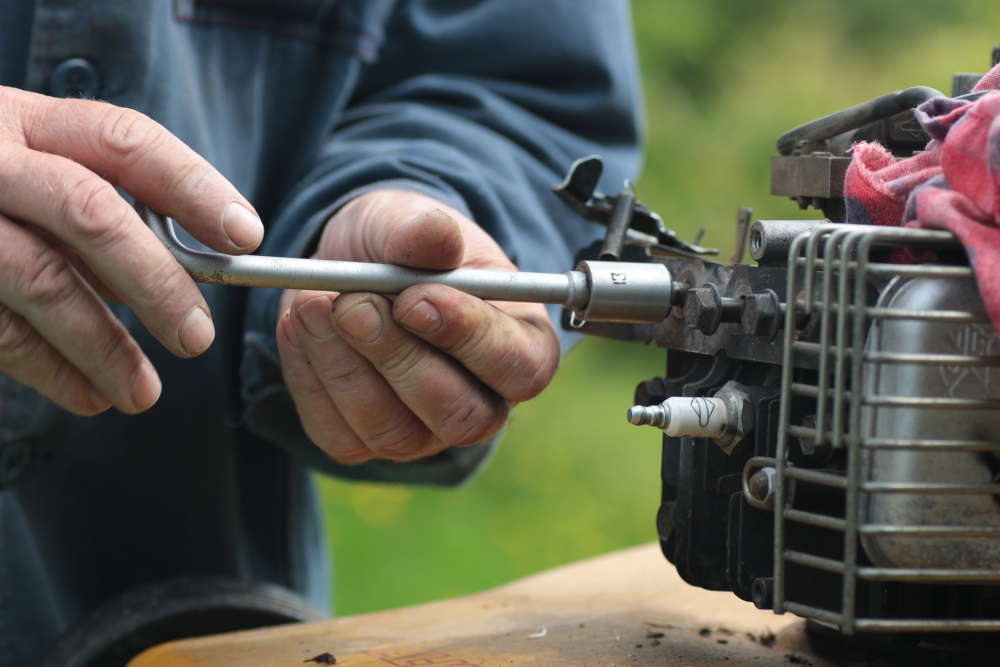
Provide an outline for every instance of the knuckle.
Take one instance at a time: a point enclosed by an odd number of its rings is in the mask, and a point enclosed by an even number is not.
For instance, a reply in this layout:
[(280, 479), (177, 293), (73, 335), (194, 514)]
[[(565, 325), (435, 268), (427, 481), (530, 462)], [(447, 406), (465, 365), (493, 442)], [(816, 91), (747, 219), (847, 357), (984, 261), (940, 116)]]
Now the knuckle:
[(333, 386), (351, 386), (366, 381), (370, 373), (370, 366), (366, 360), (358, 355), (348, 353), (344, 354), (337, 354), (330, 358), (310, 362), (315, 365), (322, 364), (317, 370), (321, 373), (324, 382)]
[(423, 350), (419, 345), (409, 344), (402, 344), (393, 349), (389, 356), (378, 364), (378, 371), (392, 384), (408, 384), (414, 377), (425, 357)]
[(207, 163), (192, 159), (177, 167), (171, 176), (169, 181), (166, 185), (165, 190), (169, 195), (176, 198), (183, 197), (196, 197), (208, 190), (215, 184), (214, 173)]
[(120, 158), (129, 158), (135, 155), (140, 149), (149, 147), (151, 140), (155, 140), (158, 126), (150, 119), (142, 113), (126, 108), (109, 106), (101, 123), (99, 135), (102, 146), (106, 151)]
[(500, 383), (504, 388), (503, 394), (507, 399), (517, 402), (525, 401), (535, 397), (547, 387), (555, 373), (558, 363), (558, 356), (541, 352), (530, 353), (526, 356), (518, 352), (510, 354), (511, 359), (507, 365), (502, 367), (507, 369)]
[(324, 451), (331, 459), (340, 464), (350, 466), (356, 466), (362, 464), (375, 458), (375, 455), (366, 447), (362, 443), (348, 449), (339, 446), (334, 449), (324, 449)]
[(521, 402), (537, 396), (550, 382), (558, 365), (558, 346), (547, 345), (548, 340), (540, 342), (534, 338), (526, 339), (512, 327), (495, 328), (477, 327), (466, 332), (457, 349), (456, 356), (464, 360), (470, 368), (481, 369), (480, 374), (485, 377), (496, 371), (497, 375), (488, 383), (504, 397), (512, 401)]
[(98, 360), (97, 367), (107, 369), (121, 375), (122, 380), (131, 380), (142, 361), (142, 354), (125, 329), (122, 325), (118, 324), (107, 330), (106, 335), (99, 337), (98, 346), (93, 353), (94, 358)]
[(376, 457), (396, 461), (409, 461), (428, 455), (428, 449), (434, 445), (432, 434), (425, 428), (421, 427), (415, 428), (408, 413), (389, 420), (379, 423), (376, 429), (366, 434), (364, 440), (367, 447)]
[(75, 271), (67, 260), (56, 252), (44, 252), (24, 264), (17, 291), (27, 308), (42, 309), (49, 308), (60, 302), (71, 299), (80, 287), (80, 282)]
[(67, 226), (71, 228), (73, 236), (81, 237), (84, 242), (90, 243), (99, 242), (102, 246), (114, 243), (125, 230), (128, 219), (128, 209), (124, 202), (109, 184), (96, 177), (85, 177), (69, 188), (63, 203), (63, 218)]
[(316, 424), (308, 420), (303, 420), (305, 432), (310, 441), (332, 460), (345, 465), (358, 465), (375, 457), (372, 453), (354, 433), (348, 430), (334, 429), (325, 424)]
[(475, 401), (469, 401), (467, 396), (463, 395), (460, 399), (445, 407), (446, 415), (439, 430), (442, 440), (452, 446), (467, 446), (480, 443), (499, 432), (506, 423), (509, 413), (509, 405), (504, 401), (491, 401), (485, 398)]
[(0, 306), (0, 358), (23, 358), (33, 345), (36, 339), (31, 328), (26, 323), (23, 318), (11, 310)]
[[(143, 271), (143, 279), (137, 283), (137, 288), (142, 305), (154, 312), (183, 317), (198, 303), (198, 291), (188, 276), (176, 263), (170, 255), (160, 256), (159, 260), (145, 259), (149, 264), (148, 269)], [(182, 303), (183, 307), (170, 307)]]

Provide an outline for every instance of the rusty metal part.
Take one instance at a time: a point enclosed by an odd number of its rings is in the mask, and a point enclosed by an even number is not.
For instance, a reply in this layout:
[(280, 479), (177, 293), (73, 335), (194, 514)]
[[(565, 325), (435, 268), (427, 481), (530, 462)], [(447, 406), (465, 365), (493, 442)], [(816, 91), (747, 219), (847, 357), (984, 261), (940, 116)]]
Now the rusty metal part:
[(698, 330), (707, 335), (713, 335), (722, 323), (739, 322), (742, 305), (742, 299), (734, 297), (722, 297), (719, 288), (713, 283), (708, 283), (701, 287), (689, 289), (684, 297), (684, 310), (685, 322), (689, 328)]
[(741, 323), (744, 333), (755, 336), (765, 341), (773, 340), (784, 323), (785, 305), (780, 300), (774, 290), (766, 289), (762, 293), (749, 295), (745, 297), (741, 314)]
[[(603, 162), (595, 155), (574, 162), (563, 183), (552, 189), (562, 202), (583, 218), (606, 226), (610, 224), (616, 203), (625, 193), (612, 196), (606, 196), (596, 190), (603, 168)], [(700, 247), (680, 240), (674, 231), (667, 228), (662, 219), (643, 204), (633, 198), (631, 205), (630, 228), (653, 239), (665, 252), (676, 251), (679, 255), (693, 257), (703, 255), (718, 254), (718, 249)]]
[(608, 230), (597, 259), (604, 261), (617, 261), (621, 259), (626, 238), (626, 234), (630, 227), (636, 201), (636, 197), (631, 182), (627, 181), (625, 185), (625, 190), (619, 195), (615, 201), (608, 220)]
[(753, 209), (749, 207), (740, 207), (737, 213), (736, 236), (736, 246), (733, 254), (726, 263), (729, 265), (734, 265), (742, 262), (746, 249), (748, 235), (752, 220)]
[(830, 199), (842, 197), (846, 172), (851, 160), (849, 157), (839, 157), (827, 152), (817, 152), (809, 155), (797, 156), (772, 156), (771, 161), (771, 194), (799, 199)]

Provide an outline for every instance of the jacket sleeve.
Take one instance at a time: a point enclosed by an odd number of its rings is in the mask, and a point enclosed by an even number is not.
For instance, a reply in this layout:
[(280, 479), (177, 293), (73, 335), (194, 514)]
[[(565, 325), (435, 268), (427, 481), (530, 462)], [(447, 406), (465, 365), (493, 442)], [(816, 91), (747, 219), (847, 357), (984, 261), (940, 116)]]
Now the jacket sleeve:
[[(571, 268), (575, 252), (598, 236), (598, 230), (563, 207), (551, 192), (573, 160), (596, 153), (606, 162), (602, 188), (617, 191), (626, 178), (635, 178), (639, 162), (639, 91), (629, 12), (625, 0), (485, 0), (476, 2), (414, 0), (400, 3), (389, 20), (378, 60), (362, 72), (350, 102), (321, 148), (309, 173), (300, 181), (269, 230), (262, 253), (307, 256), (325, 221), (344, 203), (370, 189), (392, 187), (421, 191), (461, 210), (490, 233), (521, 270), (562, 272)], [(489, 447), (453, 448), (423, 461), (404, 464), (373, 462), (350, 468), (333, 463), (305, 439), (291, 401), (281, 383), (274, 337), (279, 295), (273, 290), (252, 290), (248, 307), (244, 368), (247, 423), (256, 434), (295, 450), (322, 470), (357, 479), (454, 484), (466, 478), (485, 458)], [(559, 306), (551, 306), (550, 314), (557, 322)], [(564, 349), (570, 335), (561, 333)]]

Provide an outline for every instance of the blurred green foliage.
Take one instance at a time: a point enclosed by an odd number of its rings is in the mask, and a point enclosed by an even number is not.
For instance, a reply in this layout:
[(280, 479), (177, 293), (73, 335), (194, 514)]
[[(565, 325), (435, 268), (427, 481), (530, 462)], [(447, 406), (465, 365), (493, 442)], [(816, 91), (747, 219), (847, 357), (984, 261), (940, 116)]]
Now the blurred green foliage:
[[(752, 205), (758, 218), (816, 217), (769, 195), (769, 162), (777, 136), (793, 126), (890, 91), (925, 84), (949, 93), (953, 71), (985, 72), (996, 36), (986, 0), (949, 3), (927, 0), (807, 0), (793, 3), (776, 0), (633, 0), (633, 11), (645, 90), (648, 133), (645, 170), (638, 184), (638, 195), (687, 240), (702, 226), (708, 228), (704, 244), (720, 247), (725, 257), (733, 250), (736, 209)], [(655, 430), (630, 427), (623, 418), (636, 384), (663, 371), (663, 350), (590, 338), (567, 356), (552, 386), (540, 398), (519, 407), (503, 444), (486, 470), (464, 489), (452, 490), (376, 486), (323, 479), (321, 485), (336, 564), (335, 609), (340, 614), (353, 614), (481, 590), (542, 569), (603, 552), (655, 539), (654, 519), (659, 497), (659, 435)]]

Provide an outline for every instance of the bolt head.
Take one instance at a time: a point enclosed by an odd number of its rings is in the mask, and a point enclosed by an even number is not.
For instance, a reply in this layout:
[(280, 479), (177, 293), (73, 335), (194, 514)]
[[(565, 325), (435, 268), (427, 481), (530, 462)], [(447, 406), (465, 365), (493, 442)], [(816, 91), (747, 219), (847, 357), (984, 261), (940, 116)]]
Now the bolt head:
[(685, 322), (689, 328), (698, 330), (710, 336), (717, 330), (721, 320), (721, 308), (716, 291), (708, 288), (689, 289), (685, 296), (684, 305)]
[(774, 479), (776, 471), (773, 467), (765, 467), (756, 471), (747, 481), (747, 487), (751, 496), (762, 503), (768, 506), (772, 505), (774, 501)]
[(753, 294), (745, 297), (743, 308), (741, 312), (741, 323), (744, 333), (770, 340), (774, 338), (780, 327), (782, 314), (780, 308), (780, 303), (773, 292), (768, 291), (762, 294)]

